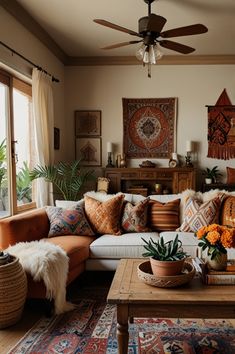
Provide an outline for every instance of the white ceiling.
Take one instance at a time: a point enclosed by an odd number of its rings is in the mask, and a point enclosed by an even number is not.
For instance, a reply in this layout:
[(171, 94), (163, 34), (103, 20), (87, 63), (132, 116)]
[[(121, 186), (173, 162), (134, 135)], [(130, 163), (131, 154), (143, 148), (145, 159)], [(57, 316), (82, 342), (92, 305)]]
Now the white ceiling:
[[(38, 22), (64, 51), (67, 55), (76, 57), (85, 56), (133, 56), (139, 44), (106, 51), (99, 49), (103, 46), (121, 42), (138, 39), (130, 35), (94, 23), (93, 19), (97, 18), (104, 19), (119, 25), (138, 32), (138, 19), (143, 16), (147, 16), (147, 4), (142, 0), (39, 0), (16, 0), (20, 5)], [(202, 23), (208, 27), (208, 32), (204, 34), (192, 36), (174, 38), (173, 40), (192, 47), (197, 50), (190, 55), (235, 55), (235, 0), (158, 0), (152, 3), (152, 12), (165, 17), (167, 20), (163, 31), (177, 27), (185, 26), (197, 23)], [(177, 55), (177, 53), (163, 48), (162, 52), (168, 55)]]

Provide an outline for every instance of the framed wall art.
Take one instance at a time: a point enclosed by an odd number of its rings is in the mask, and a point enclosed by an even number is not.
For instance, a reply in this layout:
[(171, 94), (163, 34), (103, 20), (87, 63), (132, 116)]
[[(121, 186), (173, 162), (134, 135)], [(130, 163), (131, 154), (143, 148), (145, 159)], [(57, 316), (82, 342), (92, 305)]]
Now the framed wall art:
[(100, 136), (101, 134), (101, 111), (97, 110), (77, 110), (79, 111), (75, 111), (75, 135), (76, 137), (83, 136)]
[(165, 98), (133, 99), (123, 98), (123, 151), (127, 158), (144, 158), (148, 157), (157, 158), (169, 158), (176, 147), (176, 132), (177, 110), (177, 98)]
[(76, 140), (76, 151), (75, 156), (77, 160), (81, 159), (81, 164), (84, 166), (101, 166), (102, 161), (101, 160), (101, 139), (100, 137), (96, 138), (92, 137), (77, 137)]

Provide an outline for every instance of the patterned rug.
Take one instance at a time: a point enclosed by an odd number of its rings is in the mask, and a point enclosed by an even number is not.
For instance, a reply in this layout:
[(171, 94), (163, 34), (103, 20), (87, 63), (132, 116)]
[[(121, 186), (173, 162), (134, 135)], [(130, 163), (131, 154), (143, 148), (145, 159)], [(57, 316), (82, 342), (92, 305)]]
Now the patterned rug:
[[(116, 311), (115, 306), (107, 304), (103, 301), (91, 299), (86, 299), (79, 302), (76, 309), (68, 313), (50, 318), (41, 318), (17, 345), (8, 352), (10, 354), (18, 354), (31, 353), (35, 354), (78, 353), (88, 354), (92, 353), (103, 354), (117, 354), (116, 326)], [(205, 320), (183, 319), (156, 319), (136, 318), (134, 323), (129, 325), (129, 346), (128, 353), (135, 354), (139, 353), (144, 354), (230, 354), (235, 354), (235, 329), (229, 320)]]

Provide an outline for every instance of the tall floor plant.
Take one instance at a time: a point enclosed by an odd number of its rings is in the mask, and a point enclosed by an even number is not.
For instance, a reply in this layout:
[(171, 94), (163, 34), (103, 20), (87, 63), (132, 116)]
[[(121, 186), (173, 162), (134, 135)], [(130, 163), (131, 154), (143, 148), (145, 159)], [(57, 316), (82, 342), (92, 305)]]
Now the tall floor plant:
[(93, 170), (86, 169), (81, 166), (81, 160), (76, 160), (70, 163), (64, 162), (60, 162), (56, 165), (41, 166), (39, 165), (34, 168), (30, 173), (31, 180), (38, 178), (44, 178), (46, 181), (51, 182), (62, 195), (64, 200), (73, 200), (75, 201), (79, 199), (81, 192), (81, 190), (85, 183), (86, 182), (92, 179), (94, 179)]

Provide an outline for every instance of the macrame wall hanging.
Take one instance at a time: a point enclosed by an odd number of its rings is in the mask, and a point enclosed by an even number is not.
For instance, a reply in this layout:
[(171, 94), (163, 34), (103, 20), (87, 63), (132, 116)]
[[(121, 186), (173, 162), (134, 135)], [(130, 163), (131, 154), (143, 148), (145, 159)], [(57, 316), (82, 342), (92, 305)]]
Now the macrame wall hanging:
[(208, 153), (207, 157), (215, 158), (220, 159), (227, 160), (235, 158), (235, 106), (231, 104), (231, 102), (227, 94), (226, 90), (225, 88), (214, 106), (208, 106)]

